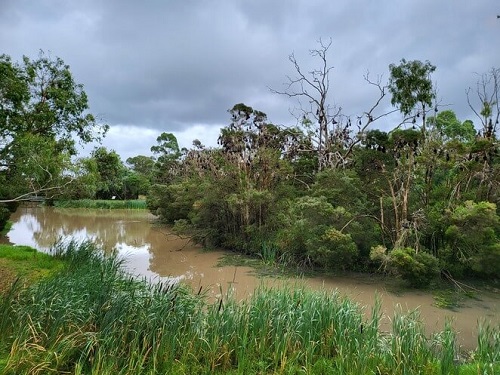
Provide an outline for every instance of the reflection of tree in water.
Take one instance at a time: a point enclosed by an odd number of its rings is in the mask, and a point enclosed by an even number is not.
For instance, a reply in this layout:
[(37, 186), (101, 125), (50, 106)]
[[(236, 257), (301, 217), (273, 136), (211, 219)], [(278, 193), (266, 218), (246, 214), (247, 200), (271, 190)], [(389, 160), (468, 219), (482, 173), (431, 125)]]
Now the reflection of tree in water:
[(27, 228), (34, 233), (36, 233), (40, 232), (41, 225), (39, 221), (37, 219), (35, 215), (29, 214), (25, 214), (27, 215), (23, 215), (20, 219), (21, 224), (22, 224)]
[(137, 212), (131, 214), (127, 211), (115, 212), (111, 215), (104, 212), (85, 210), (85, 215), (81, 212), (70, 210), (55, 210), (51, 208), (41, 207), (43, 208), (24, 209), (17, 222), (23, 223), (17, 229), (27, 231), (26, 236), (32, 235), (37, 247), (41, 249), (49, 249), (57, 239), (67, 240), (74, 239), (78, 241), (89, 239), (94, 241), (107, 250), (113, 249), (117, 243), (124, 243), (133, 247), (143, 246), (150, 230), (150, 224), (145, 220), (146, 214), (142, 212), (142, 220), (138, 220)]
[(50, 249), (57, 240), (68, 241), (72, 239), (79, 241), (90, 239), (108, 251), (115, 250), (126, 260), (125, 267), (137, 274), (148, 277), (157, 276), (178, 276), (184, 278), (192, 278), (195, 273), (201, 277), (206, 273), (218, 274), (218, 270), (213, 267), (217, 261), (218, 255), (214, 253), (201, 256), (198, 247), (188, 238), (182, 238), (172, 233), (166, 228), (153, 226), (149, 220), (150, 216), (146, 212), (112, 211), (41, 208), (24, 208), (18, 211), (12, 218), (15, 222), (10, 238), (15, 243), (33, 246), (43, 251)]

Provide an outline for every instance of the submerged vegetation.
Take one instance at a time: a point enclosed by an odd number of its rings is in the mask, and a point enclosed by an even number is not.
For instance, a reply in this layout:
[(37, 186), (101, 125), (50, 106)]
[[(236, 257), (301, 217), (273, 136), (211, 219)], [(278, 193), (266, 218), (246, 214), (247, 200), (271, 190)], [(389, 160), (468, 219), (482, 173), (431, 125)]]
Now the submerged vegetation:
[(121, 261), (115, 255), (107, 256), (90, 243), (71, 243), (53, 248), (54, 259), (64, 261), (65, 266), (52, 276), (26, 287), (16, 284), (0, 298), (0, 371), (5, 374), (39, 373), (106, 374), (265, 373), (420, 374), (495, 374), (500, 370), (500, 328), (480, 325), (477, 349), (467, 357), (462, 357), (449, 324), (439, 333), (427, 337), (417, 311), (395, 315), (392, 320), (392, 332), (382, 332), (379, 325), (381, 313), (377, 303), (369, 318), (364, 318), (361, 307), (335, 292), (312, 292), (299, 288), (271, 289), (261, 287), (248, 300), (237, 302), (229, 295), (209, 304), (202, 290), (194, 293), (182, 285), (164, 283), (150, 284), (127, 275), (121, 268)]

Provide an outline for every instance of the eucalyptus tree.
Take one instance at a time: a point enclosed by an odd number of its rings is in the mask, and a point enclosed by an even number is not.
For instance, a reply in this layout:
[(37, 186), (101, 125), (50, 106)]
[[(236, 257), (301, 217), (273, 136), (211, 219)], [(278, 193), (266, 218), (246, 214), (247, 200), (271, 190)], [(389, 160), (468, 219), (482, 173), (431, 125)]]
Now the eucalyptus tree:
[(137, 156), (126, 158), (126, 164), (135, 172), (148, 178), (151, 177), (153, 170), (155, 162), (154, 158), (150, 156), (140, 155), (135, 155)]
[[(403, 58), (398, 65), (394, 64), (389, 64), (390, 76), (388, 89), (392, 95), (391, 101), (392, 105), (396, 106), (405, 117), (409, 116), (413, 118), (413, 124), (415, 124), (420, 116), (422, 125), (421, 130), (425, 137), (426, 130), (426, 115), (433, 107), (433, 102), (436, 97), (431, 78), (431, 75), (437, 68), (428, 61), (424, 62), (417, 60), (408, 61)], [(437, 105), (433, 108), (437, 113)]]
[(137, 191), (138, 195), (142, 195), (147, 196), (150, 188), (154, 181), (154, 175), (155, 161), (154, 157), (150, 156), (140, 155), (135, 156), (127, 158), (126, 163), (129, 169), (127, 181), (127, 185), (133, 185)]
[(154, 169), (155, 180), (159, 183), (170, 183), (177, 173), (179, 162), (181, 155), (177, 139), (174, 134), (165, 132), (163, 132), (156, 138), (157, 144), (151, 147), (151, 151), (156, 157), (156, 161)]
[[(367, 148), (375, 147), (379, 151), (386, 153), (388, 157), (376, 157), (374, 153), (370, 157), (375, 163), (376, 168), (381, 178), (378, 191), (380, 195), (380, 221), (385, 233), (389, 235), (390, 241), (393, 247), (400, 248), (411, 246), (418, 252), (420, 245), (418, 237), (425, 219), (421, 210), (428, 202), (427, 189), (430, 179), (431, 159), (427, 157), (429, 147), (426, 141), (426, 116), (431, 109), (435, 96), (430, 75), (436, 68), (428, 61), (424, 63), (418, 60), (410, 61), (402, 59), (399, 65), (393, 64), (389, 65), (390, 75), (388, 89), (392, 96), (391, 102), (403, 116), (403, 122), (390, 132), (388, 138), (376, 133), (371, 134), (371, 139), (363, 141)], [(400, 129), (400, 125), (405, 123), (408, 119), (412, 119), (412, 129)], [(416, 130), (417, 117), (422, 119), (421, 131)]]
[(225, 197), (227, 208), (231, 214), (226, 216), (232, 221), (230, 226), (235, 238), (244, 245), (253, 233), (254, 239), (262, 238), (267, 232), (271, 218), (275, 212), (277, 200), (286, 196), (277, 196), (284, 193), (279, 188), (293, 179), (293, 172), (289, 162), (297, 156), (297, 139), (298, 135), (296, 129), (283, 129), (268, 122), (266, 114), (242, 103), (238, 103), (229, 110), (231, 121), (229, 125), (221, 129), (221, 133), (218, 141), (221, 147), (224, 176), (218, 181), (225, 181), (233, 187)]
[(91, 154), (91, 159), (93, 159), (98, 176), (96, 196), (99, 199), (110, 199), (113, 197), (124, 198), (124, 190), (123, 179), (125, 176), (126, 169), (123, 164), (118, 154), (113, 150), (108, 150), (104, 147), (98, 147), (93, 150)]
[(52, 58), (41, 51), (37, 59), (32, 60), (25, 56), (21, 63), (16, 63), (7, 55), (0, 55), (0, 187), (0, 200), (5, 201), (16, 201), (25, 199), (32, 194), (44, 194), (49, 197), (60, 187), (70, 182), (72, 178), (63, 178), (62, 174), (70, 164), (70, 157), (76, 154), (75, 142), (88, 143), (100, 140), (105, 134), (108, 127), (99, 123), (93, 115), (88, 112), (88, 99), (82, 84), (76, 83), (68, 65), (61, 58)]
[(455, 141), (470, 143), (474, 141), (476, 134), (473, 122), (470, 120), (466, 120), (462, 122), (458, 119), (454, 111), (450, 110), (445, 110), (438, 113), (434, 116), (429, 117), (427, 122), (431, 129), (429, 130), (435, 129), (435, 132), (438, 133), (440, 140), (444, 142)]
[(280, 174), (284, 159), (294, 159), (298, 153), (298, 129), (283, 129), (268, 122), (266, 114), (242, 103), (238, 103), (229, 110), (232, 122), (226, 127), (222, 128), (218, 141), (227, 160), (234, 165), (246, 182), (246, 187), (252, 187), (260, 190), (272, 188), (273, 184), (282, 176)]

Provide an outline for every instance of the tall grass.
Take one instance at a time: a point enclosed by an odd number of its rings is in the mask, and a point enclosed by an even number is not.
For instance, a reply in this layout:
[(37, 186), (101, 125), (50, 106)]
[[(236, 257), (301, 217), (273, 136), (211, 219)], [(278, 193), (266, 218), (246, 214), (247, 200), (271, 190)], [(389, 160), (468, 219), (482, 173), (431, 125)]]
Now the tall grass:
[(93, 209), (132, 209), (134, 210), (147, 209), (146, 202), (145, 200), (99, 200), (83, 199), (81, 200), (63, 200), (54, 202), (54, 206), (60, 208), (70, 208)]
[[(309, 291), (297, 286), (275, 289), (261, 287), (247, 300), (238, 302), (228, 294), (212, 304), (201, 293), (195, 294), (184, 286), (165, 283), (153, 284), (133, 278), (122, 271), (121, 262), (115, 255), (106, 256), (91, 243), (71, 243), (54, 247), (54, 256), (66, 260), (66, 267), (56, 276), (25, 289), (14, 289), (0, 301), (1, 319), (0, 352), (8, 352), (4, 374), (55, 374), (62, 373), (87, 374), (135, 374), (236, 373), (401, 374), (449, 374), (459, 370), (454, 333), (448, 324), (441, 334), (426, 338), (418, 313), (398, 314), (393, 318), (393, 333), (382, 334), (379, 329), (381, 315), (379, 302), (375, 304), (370, 318), (364, 318), (362, 307), (335, 292)], [(480, 325), (480, 341), (475, 360), (482, 373), (493, 374), (498, 367), (498, 330)]]

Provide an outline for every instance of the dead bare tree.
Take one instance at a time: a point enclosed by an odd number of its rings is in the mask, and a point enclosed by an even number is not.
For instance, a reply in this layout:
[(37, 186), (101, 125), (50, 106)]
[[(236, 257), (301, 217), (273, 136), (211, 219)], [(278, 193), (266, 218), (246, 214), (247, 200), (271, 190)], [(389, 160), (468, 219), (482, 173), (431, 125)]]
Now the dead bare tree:
[[(375, 121), (396, 111), (396, 110), (381, 114), (376, 114), (376, 110), (382, 102), (387, 92), (387, 87), (379, 76), (376, 81), (371, 81), (367, 73), (364, 78), (367, 82), (378, 89), (379, 95), (373, 106), (366, 112), (358, 116), (354, 121), (348, 116), (343, 116), (341, 107), (329, 104), (330, 82), (330, 73), (333, 68), (328, 62), (328, 55), (332, 42), (331, 38), (327, 43), (320, 39), (318, 49), (309, 50), (311, 57), (319, 59), (319, 68), (304, 72), (293, 53), (288, 58), (293, 65), (297, 75), (293, 77), (287, 76), (284, 90), (269, 89), (274, 93), (297, 99), (300, 106), (300, 116), (295, 117), (304, 124), (312, 126), (313, 122), (319, 124), (312, 134), (313, 138), (311, 143), (316, 146), (315, 150), (310, 150), (317, 153), (318, 159), (318, 171), (327, 168), (339, 168), (348, 165), (355, 145), (361, 142), (368, 127)], [(305, 109), (300, 100), (304, 98), (308, 101), (308, 105)]]
[(328, 65), (327, 59), (328, 51), (332, 43), (331, 38), (327, 44), (319, 39), (320, 48), (309, 51), (312, 57), (318, 57), (320, 61), (320, 67), (305, 74), (293, 53), (288, 57), (295, 69), (297, 76), (293, 77), (287, 76), (288, 81), (285, 85), (285, 91), (269, 89), (274, 93), (298, 99), (300, 104), (300, 98), (306, 98), (309, 103), (309, 108), (301, 108), (302, 116), (304, 120), (313, 117), (319, 125), (318, 133), (317, 148), (320, 170), (324, 168), (327, 159), (326, 154), (330, 141), (328, 125), (330, 122), (334, 125), (339, 122), (335, 120), (340, 114), (342, 108), (335, 108), (332, 115), (331, 109), (327, 102), (330, 85), (329, 73), (334, 67)]
[(500, 105), (499, 101), (500, 93), (500, 68), (491, 68), (490, 72), (481, 74), (476, 84), (475, 94), (479, 102), (480, 110), (473, 102), (472, 96), (473, 92), (472, 88), (469, 87), (466, 91), (468, 105), (481, 122), (483, 130), (481, 135), (486, 138), (491, 138), (496, 133), (500, 118)]

